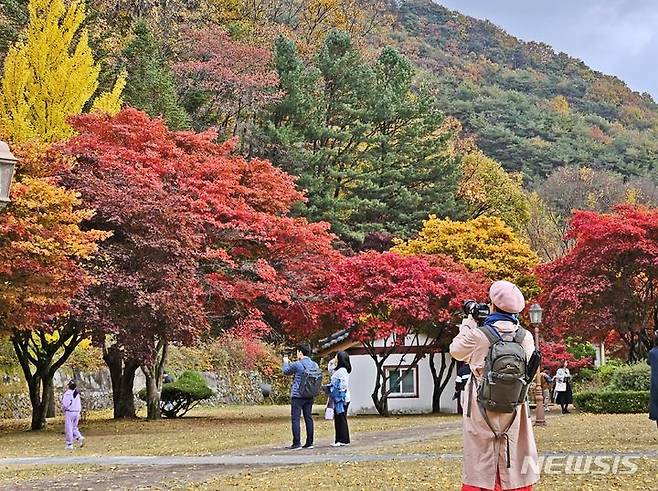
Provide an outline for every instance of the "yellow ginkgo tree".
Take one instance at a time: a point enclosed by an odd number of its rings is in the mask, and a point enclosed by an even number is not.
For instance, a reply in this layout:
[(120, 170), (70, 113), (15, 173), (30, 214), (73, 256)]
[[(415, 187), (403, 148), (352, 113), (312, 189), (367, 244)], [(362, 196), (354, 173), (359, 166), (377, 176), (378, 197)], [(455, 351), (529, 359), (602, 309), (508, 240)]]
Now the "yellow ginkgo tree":
[[(88, 41), (88, 34), (82, 27), (85, 17), (84, 0), (30, 0), (28, 7), (29, 22), (19, 41), (11, 47), (6, 57), (0, 91), (0, 131), (4, 137), (15, 143), (26, 141), (49, 143), (68, 138), (73, 132), (66, 119), (73, 114), (80, 114), (97, 91), (100, 67), (94, 60)], [(121, 91), (117, 89), (124, 83), (120, 77), (114, 90), (100, 96), (102, 108), (118, 109), (120, 105)]]
[(530, 298), (539, 292), (533, 268), (539, 263), (539, 259), (526, 242), (518, 238), (510, 227), (497, 217), (483, 216), (463, 222), (446, 219), (440, 219), (435, 216), (430, 216), (417, 236), (409, 241), (400, 243), (392, 250), (404, 255), (443, 255), (451, 257), (471, 271), (481, 271), (492, 281), (504, 279), (516, 283)]

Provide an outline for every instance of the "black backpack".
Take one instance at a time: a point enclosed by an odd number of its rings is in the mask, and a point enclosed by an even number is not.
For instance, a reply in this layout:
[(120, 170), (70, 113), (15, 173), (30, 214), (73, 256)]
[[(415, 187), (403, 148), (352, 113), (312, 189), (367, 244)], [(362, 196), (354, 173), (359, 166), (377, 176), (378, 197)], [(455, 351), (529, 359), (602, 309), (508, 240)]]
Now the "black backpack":
[(322, 373), (317, 365), (310, 367), (304, 367), (304, 371), (302, 373), (299, 388), (299, 396), (302, 398), (313, 398), (317, 397), (322, 389)]

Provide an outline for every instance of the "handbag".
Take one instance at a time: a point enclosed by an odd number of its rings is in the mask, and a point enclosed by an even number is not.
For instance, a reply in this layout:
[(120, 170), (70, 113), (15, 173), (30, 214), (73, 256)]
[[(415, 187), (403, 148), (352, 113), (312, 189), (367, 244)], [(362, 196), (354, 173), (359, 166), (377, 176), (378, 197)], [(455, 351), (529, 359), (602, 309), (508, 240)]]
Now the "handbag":
[(332, 407), (327, 407), (325, 410), (325, 417), (324, 415), (325, 420), (333, 420), (334, 418), (334, 408)]
[(566, 381), (562, 381), (564, 382), (556, 382), (555, 387), (555, 392), (565, 392), (567, 389), (567, 385)]

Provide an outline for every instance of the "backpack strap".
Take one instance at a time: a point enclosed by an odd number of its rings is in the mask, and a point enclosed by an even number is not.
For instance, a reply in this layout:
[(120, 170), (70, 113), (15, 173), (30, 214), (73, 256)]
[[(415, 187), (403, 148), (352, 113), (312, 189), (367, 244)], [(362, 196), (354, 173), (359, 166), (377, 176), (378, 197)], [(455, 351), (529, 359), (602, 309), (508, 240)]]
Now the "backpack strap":
[(490, 344), (494, 344), (497, 342), (502, 340), (502, 337), (495, 327), (489, 324), (485, 324), (484, 326), (478, 326), (478, 329), (485, 335), (488, 340)]
[(496, 440), (501, 439), (505, 439), (506, 447), (506, 467), (509, 468), (511, 467), (510, 449), (508, 432), (515, 420), (518, 412), (518, 408), (515, 408), (511, 419), (509, 423), (505, 429), (501, 432), (497, 432), (494, 428), (488, 416), (486, 408), (482, 405), (478, 403), (482, 415), (489, 428), (490, 428)]
[(471, 418), (471, 408), (472, 392), (474, 376), (472, 374), (467, 383), (467, 393), (468, 397), (467, 406), (467, 417)]
[[(486, 324), (483, 326), (478, 326), (478, 328), (487, 338), (491, 344), (504, 340), (502, 336), (493, 324)], [(513, 341), (519, 344), (523, 342), (528, 331), (519, 325), (514, 334)]]
[(514, 336), (513, 341), (521, 345), (528, 331), (522, 327), (520, 326), (519, 326)]

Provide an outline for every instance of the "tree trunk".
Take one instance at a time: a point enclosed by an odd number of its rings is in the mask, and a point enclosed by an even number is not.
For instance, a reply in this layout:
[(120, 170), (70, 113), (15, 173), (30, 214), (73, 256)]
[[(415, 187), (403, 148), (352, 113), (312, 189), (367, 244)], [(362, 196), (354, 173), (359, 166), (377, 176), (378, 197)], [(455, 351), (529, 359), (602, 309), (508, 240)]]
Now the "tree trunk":
[(11, 341), (28, 385), (32, 411), (31, 430), (43, 430), (46, 426), (46, 417), (51, 400), (54, 396), (53, 379), (56, 372), (68, 359), (82, 339), (79, 330), (66, 326), (57, 331), (59, 335), (53, 340), (49, 339), (44, 331), (13, 331)]
[(129, 419), (136, 418), (135, 402), (134, 397), (134, 381), (136, 372), (140, 365), (136, 360), (131, 358), (124, 360), (121, 352), (116, 346), (112, 346), (104, 350), (103, 358), (110, 371), (112, 387), (113, 407), (113, 415), (114, 419)]
[(144, 364), (141, 367), (146, 379), (147, 420), (155, 420), (160, 419), (161, 415), (160, 408), (160, 395), (168, 351), (168, 345), (167, 341), (159, 340), (156, 347), (154, 363), (148, 365)]
[(51, 383), (50, 386), (49, 397), (47, 409), (46, 418), (54, 418), (56, 415), (56, 403), (54, 389), (54, 383)]
[(160, 410), (160, 392), (158, 388), (156, 377), (148, 375), (147, 376), (145, 371), (146, 382), (147, 402), (147, 420), (156, 420), (161, 418)]
[(376, 374), (375, 385), (371, 397), (374, 405), (380, 415), (385, 417), (389, 416), (387, 392), (386, 391), (386, 374), (383, 366), (387, 357), (379, 358), (373, 345), (369, 343), (364, 343), (364, 346), (368, 349), (369, 353), (375, 364), (376, 368)]
[(52, 376), (49, 381), (47, 375), (34, 374), (28, 381), (29, 392), (32, 409), (31, 430), (41, 430), (46, 428), (47, 422), (46, 418), (50, 394), (50, 387), (52, 387)]
[[(376, 366), (376, 379), (374, 388), (371, 397), (374, 405), (380, 415), (386, 417), (390, 415), (388, 404), (388, 398), (390, 391), (387, 387), (387, 381), (388, 379), (384, 365), (389, 356), (395, 352), (396, 345), (386, 347), (386, 350), (378, 354), (377, 349), (371, 342), (364, 342), (363, 344)], [(428, 345), (411, 344), (410, 345), (402, 345), (408, 349), (400, 353), (400, 362), (397, 363), (397, 368), (394, 364), (391, 368), (398, 369), (402, 366), (402, 360), (411, 353), (412, 346), (417, 346), (428, 349)], [(422, 351), (418, 351), (411, 362), (407, 367), (409, 369), (417, 369), (418, 363), (426, 354)], [(415, 339), (417, 340), (417, 334)]]
[(449, 368), (447, 364), (445, 352), (441, 352), (441, 366), (438, 372), (438, 374), (434, 360), (435, 354), (430, 353), (429, 358), (429, 365), (433, 380), (433, 388), (432, 411), (434, 413), (438, 413), (441, 411), (440, 402), (442, 395), (446, 388), (449, 382), (457, 360), (452, 359)]
[(388, 395), (386, 389), (386, 376), (382, 365), (377, 364), (377, 371), (375, 387), (371, 396), (375, 407), (380, 415), (387, 418), (390, 415), (388, 405)]

